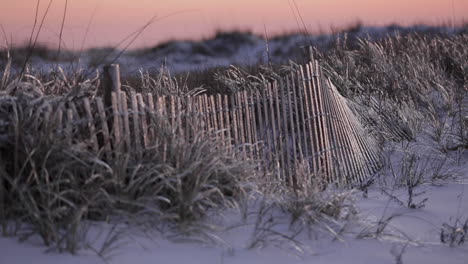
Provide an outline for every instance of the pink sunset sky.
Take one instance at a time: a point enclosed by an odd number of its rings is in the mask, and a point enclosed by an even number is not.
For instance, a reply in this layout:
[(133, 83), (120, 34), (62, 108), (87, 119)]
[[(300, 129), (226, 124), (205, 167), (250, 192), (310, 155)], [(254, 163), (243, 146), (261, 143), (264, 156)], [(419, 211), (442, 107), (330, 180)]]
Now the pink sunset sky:
[[(140, 28), (155, 15), (160, 19), (149, 26), (130, 47), (152, 46), (160, 42), (173, 39), (198, 39), (211, 36), (216, 30), (230, 30), (234, 29), (249, 30), (263, 34), (265, 30), (271, 35), (300, 30), (297, 23), (293, 0), (87, 0), (68, 0), (67, 9), (63, 33), (63, 46), (69, 49), (79, 49), (83, 43), (85, 47), (114, 46), (132, 32)], [(468, 12), (468, 0), (299, 0), (295, 0), (309, 32), (329, 31), (333, 28), (340, 28), (360, 21), (367, 25), (384, 25), (392, 23), (403, 25), (421, 24), (422, 23), (434, 25), (451, 23), (453, 19), (458, 23), (466, 20)], [(29, 38), (34, 22), (37, 0), (1, 0), (0, 11), (0, 25), (4, 28), (0, 32), (0, 45), (4, 46), (5, 38), (14, 43), (23, 43)], [(44, 23), (44, 27), (39, 38), (40, 42), (52, 46), (58, 46), (60, 29), (66, 0), (54, 0)], [(50, 0), (40, 0), (39, 19), (41, 18)], [(85, 34), (88, 24), (91, 25), (86, 38)]]

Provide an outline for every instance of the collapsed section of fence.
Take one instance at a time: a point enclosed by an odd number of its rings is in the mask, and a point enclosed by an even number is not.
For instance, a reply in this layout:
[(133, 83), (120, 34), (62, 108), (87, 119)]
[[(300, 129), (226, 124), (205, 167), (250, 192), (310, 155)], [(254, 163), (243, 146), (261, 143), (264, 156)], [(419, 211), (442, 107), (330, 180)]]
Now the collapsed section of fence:
[[(118, 65), (112, 65), (104, 69), (104, 96), (77, 98), (40, 103), (41, 98), (34, 99), (38, 106), (34, 109), (42, 130), (55, 129), (58, 136), (64, 137), (71, 143), (80, 144), (97, 152), (125, 151), (140, 155), (147, 149), (165, 143), (158, 141), (158, 133), (172, 133), (179, 140), (189, 143), (192, 138), (205, 134), (212, 135), (219, 144), (235, 154), (256, 164), (258, 175), (272, 175), (271, 180), (283, 181), (295, 188), (320, 180), (343, 185), (349, 185), (363, 180), (380, 167), (379, 151), (375, 140), (368, 134), (331, 81), (324, 78), (318, 62), (313, 61), (292, 71), (286, 76), (271, 82), (265, 82), (261, 88), (254, 90), (246, 90), (227, 95), (169, 96), (157, 96), (150, 93), (144, 94), (132, 92), (127, 93), (121, 90)], [(14, 97), (9, 99), (14, 105)]]

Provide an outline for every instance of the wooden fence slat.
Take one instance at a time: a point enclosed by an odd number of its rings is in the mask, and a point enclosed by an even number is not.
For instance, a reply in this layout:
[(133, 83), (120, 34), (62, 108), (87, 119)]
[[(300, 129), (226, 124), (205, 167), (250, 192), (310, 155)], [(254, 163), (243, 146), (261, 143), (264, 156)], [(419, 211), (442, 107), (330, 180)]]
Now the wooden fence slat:
[(170, 95), (168, 99), (169, 99), (168, 106), (168, 113), (169, 121), (172, 131), (173, 134), (176, 134), (177, 126), (176, 122), (176, 118), (175, 107), (176, 109), (175, 102), (175, 97), (172, 95)]
[(106, 153), (110, 153), (111, 149), (111, 139), (107, 121), (106, 113), (103, 102), (102, 98), (98, 97), (96, 98), (96, 102), (99, 118), (100, 116), (101, 132), (103, 137), (103, 141), (104, 147)]
[(278, 141), (277, 131), (276, 124), (275, 116), (274, 103), (275, 97), (274, 99), (272, 88), (273, 84), (269, 83), (266, 87), (265, 92), (268, 105), (266, 105), (268, 114), (266, 115), (269, 119), (268, 122), (270, 125), (271, 145), (269, 150), (272, 154), (271, 160), (270, 169), (273, 170), (276, 175), (276, 179), (279, 180), (281, 179), (280, 170), (280, 165), (279, 163), (280, 159), (278, 153), (280, 155), (277, 141)]
[(185, 126), (187, 130), (186, 137), (187, 141), (190, 141), (195, 136), (194, 133), (194, 128), (195, 130), (194, 124), (196, 124), (197, 123), (196, 118), (197, 118), (194, 112), (193, 99), (194, 98), (190, 96), (186, 98), (187, 110), (185, 117)]
[(121, 111), (120, 110), (122, 120), (123, 128), (123, 140), (125, 144), (126, 150), (127, 151), (131, 151), (132, 147), (131, 146), (130, 129), (129, 118), (129, 114), (127, 101), (127, 97), (125, 92), (121, 91), (119, 94), (120, 105)]
[(234, 94), (235, 98), (236, 105), (235, 106), (235, 110), (237, 113), (237, 122), (239, 134), (240, 143), (242, 146), (242, 150), (244, 154), (246, 154), (245, 147), (246, 140), (245, 135), (244, 121), (245, 119), (244, 111), (241, 96), (241, 92), (238, 92)]
[(259, 149), (258, 142), (257, 125), (255, 111), (255, 95), (251, 90), (250, 93), (246, 96), (248, 96), (248, 100), (249, 112), (251, 122), (251, 126), (252, 140), (253, 148), (252, 152), (254, 161), (259, 159)]
[(135, 92), (132, 91), (130, 94), (131, 104), (132, 113), (133, 129), (134, 134), (133, 136), (134, 146), (137, 153), (141, 153), (142, 149), (141, 139), (140, 126), (139, 110), (137, 97)]
[(251, 120), (249, 108), (249, 102), (248, 98), (247, 91), (244, 90), (240, 95), (243, 103), (243, 107), (242, 107), (244, 114), (244, 119), (245, 127), (244, 125), (245, 130), (246, 142), (247, 143), (246, 148), (248, 155), (247, 157), (251, 159), (253, 158), (252, 153), (252, 144), (253, 142), (252, 137), (251, 124)]
[(110, 64), (112, 65), (107, 65), (103, 67), (103, 84), (104, 92), (103, 90), (104, 102), (106, 108), (112, 106), (112, 93), (117, 93), (118, 95), (121, 91), (121, 87), (120, 74), (119, 65), (117, 64)]
[(261, 161), (261, 165), (263, 170), (265, 170), (267, 166), (266, 167), (267, 162), (264, 161), (267, 159), (266, 153), (265, 134), (265, 127), (264, 122), (262, 116), (262, 104), (263, 102), (261, 94), (259, 90), (255, 90), (256, 110), (256, 117), (258, 122), (258, 126), (257, 137), (259, 142), (257, 143), (260, 144), (261, 142), (261, 146), (259, 146), (260, 150), (259, 151), (258, 156)]
[(123, 132), (122, 130), (123, 126), (122, 121), (120, 117), (121, 110), (120, 105), (121, 104), (119, 99), (120, 95), (116, 92), (112, 92), (111, 97), (112, 103), (113, 123), (112, 121), (113, 126), (112, 131), (114, 138), (113, 142), (114, 148), (115, 149), (120, 150), (122, 145), (122, 136)]
[(151, 93), (147, 93), (146, 96), (148, 118), (146, 119), (149, 121), (148, 126), (148, 146), (154, 143), (155, 141), (156, 134), (155, 133), (155, 127), (154, 120), (156, 113), (153, 96)]
[(229, 100), (227, 95), (224, 95), (223, 98), (223, 103), (224, 119), (226, 123), (226, 134), (227, 138), (229, 141), (229, 149), (232, 149), (232, 147), (230, 146), (234, 145), (233, 139), (231, 131), (231, 120), (230, 115)]
[(216, 106), (215, 108), (217, 112), (217, 116), (218, 123), (219, 121), (218, 128), (220, 129), (219, 133), (222, 146), (226, 146), (226, 138), (225, 133), (227, 129), (225, 125), (224, 118), (224, 111), (222, 101), (222, 96), (219, 94), (217, 94), (216, 97)]
[(198, 96), (198, 111), (200, 123), (200, 125), (199, 129), (203, 131), (209, 131), (210, 125), (209, 127), (209, 122), (207, 114), (208, 111), (205, 103), (205, 99), (206, 95), (200, 95), (202, 96)]
[(235, 101), (235, 97), (234, 95), (230, 97), (231, 107), (231, 124), (233, 125), (233, 129), (232, 133), (233, 137), (233, 145), (236, 146), (240, 143), (238, 131), (238, 127), (237, 110), (237, 106)]
[(93, 150), (97, 152), (99, 149), (98, 142), (96, 134), (96, 130), (95, 125), (94, 126), (95, 121), (92, 114), (91, 105), (89, 99), (85, 97), (84, 99), (83, 97), (83, 103), (86, 115), (88, 130), (89, 128), (90, 137)]
[(147, 114), (147, 110), (148, 108), (144, 101), (143, 96), (142, 94), (138, 93), (136, 96), (137, 98), (139, 115), (141, 116), (140, 120), (142, 132), (143, 143), (143, 147), (144, 149), (148, 148), (149, 145), (148, 140), (148, 133)]
[(182, 106), (181, 97), (177, 96), (176, 99), (175, 104), (176, 102), (176, 122), (180, 137), (183, 139), (185, 139), (185, 130), (182, 123), (182, 119), (185, 114), (186, 114), (186, 111), (184, 111)]
[(287, 136), (284, 132), (284, 126), (282, 125), (283, 117), (281, 114), (280, 101), (280, 97), (278, 93), (278, 89), (279, 89), (277, 80), (273, 84), (273, 96), (276, 100), (275, 99), (276, 118), (275, 116), (276, 122), (276, 127), (278, 127), (278, 147), (277, 156), (279, 156), (279, 172), (282, 179), (286, 179), (287, 175), (287, 170), (285, 158), (286, 153), (287, 153), (284, 148), (283, 140), (285, 140)]
[(264, 133), (264, 151), (266, 151), (266, 154), (267, 160), (265, 163), (267, 166), (266, 171), (270, 171), (273, 167), (274, 163), (274, 157), (273, 153), (274, 149), (273, 140), (272, 132), (269, 126), (270, 119), (269, 116), (269, 99), (267, 94), (268, 84), (265, 84), (263, 88), (262, 90), (261, 88), (261, 96), (263, 104), (263, 112), (264, 130), (263, 135)]
[(203, 101), (205, 109), (206, 118), (208, 126), (208, 131), (210, 132), (211, 136), (215, 130), (215, 128), (213, 120), (213, 113), (210, 104), (210, 95), (209, 97), (206, 93), (203, 98)]
[(211, 120), (213, 125), (213, 130), (214, 128), (216, 138), (219, 143), (221, 138), (220, 131), (220, 130), (217, 117), (218, 113), (216, 106), (215, 100), (215, 96), (211, 95), (209, 97), (209, 103), (211, 116)]
[(292, 178), (293, 173), (292, 172), (292, 165), (289, 152), (290, 154), (292, 147), (289, 138), (290, 131), (288, 123), (288, 118), (289, 118), (287, 110), (288, 105), (286, 93), (289, 93), (288, 88), (286, 84), (286, 80), (281, 79), (280, 86), (282, 90), (280, 93), (280, 99), (282, 107), (282, 117), (280, 118), (283, 122), (282, 126), (284, 131), (284, 143), (285, 149), (284, 153), (286, 164), (282, 164), (285, 166), (285, 179), (290, 187), (294, 185), (294, 181)]

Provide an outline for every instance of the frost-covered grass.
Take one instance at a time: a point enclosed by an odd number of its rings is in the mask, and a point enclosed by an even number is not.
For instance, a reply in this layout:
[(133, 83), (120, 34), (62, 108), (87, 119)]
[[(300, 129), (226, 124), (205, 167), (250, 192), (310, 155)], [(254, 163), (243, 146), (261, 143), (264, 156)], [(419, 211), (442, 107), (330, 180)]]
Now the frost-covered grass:
[[(155, 146), (141, 153), (92, 151), (87, 142), (66, 141), (50, 122), (46, 130), (37, 122), (41, 107), (84, 96), (99, 96), (99, 81), (91, 67), (73, 71), (35, 71), (43, 61), (35, 60), (20, 81), (15, 74), (15, 62), (4, 64), (0, 86), (0, 233), (11, 238), (0, 238), (0, 254), (7, 263), (29, 262), (31, 256), (44, 263), (64, 262), (87, 263), (106, 261), (117, 263), (183, 262), (226, 263), (311, 263), (375, 262), (384, 263), (465, 263), (468, 258), (466, 227), (468, 202), (465, 190), (468, 183), (468, 96), (468, 38), (464, 29), (449, 32), (442, 28), (440, 32), (385, 35), (360, 40), (341, 34), (339, 40), (331, 35), (326, 50), (319, 45), (315, 56), (321, 61), (325, 73), (339, 89), (367, 129), (379, 140), (385, 158), (383, 169), (367, 181), (348, 189), (338, 189), (320, 182), (307, 183), (302, 191), (292, 190), (283, 184), (270, 181), (272, 174), (256, 178), (253, 164), (220, 147), (211, 135), (194, 133), (194, 137), (187, 141), (180, 140), (155, 116), (152, 121), (158, 132)], [(193, 43), (168, 43), (160, 49), (135, 51), (122, 57), (122, 62), (134, 61), (138, 67), (157, 67), (123, 77), (123, 89), (182, 96), (201, 92), (224, 93), (255, 88), (264, 80), (270, 80), (287, 72), (291, 65), (234, 66), (172, 75), (169, 69), (185, 70), (207, 62), (208, 58), (228, 64), (244, 49), (250, 52), (264, 51), (259, 37), (227, 34), (198, 45), (197, 54), (193, 55)], [(221, 57), (211, 51), (219, 39), (243, 47), (226, 49)], [(289, 47), (280, 38), (271, 40), (270, 48), (273, 53)], [(80, 257), (41, 253), (44, 248), (75, 253)], [(178, 61), (177, 55), (168, 55), (172, 49), (186, 59)], [(167, 67), (158, 65), (165, 55)], [(18, 244), (11, 237), (19, 238), (26, 243)], [(300, 54), (297, 43), (290, 46)], [(148, 64), (138, 56), (150, 57)], [(179, 52), (181, 44), (187, 53)], [(353, 33), (358, 37), (363, 28)]]

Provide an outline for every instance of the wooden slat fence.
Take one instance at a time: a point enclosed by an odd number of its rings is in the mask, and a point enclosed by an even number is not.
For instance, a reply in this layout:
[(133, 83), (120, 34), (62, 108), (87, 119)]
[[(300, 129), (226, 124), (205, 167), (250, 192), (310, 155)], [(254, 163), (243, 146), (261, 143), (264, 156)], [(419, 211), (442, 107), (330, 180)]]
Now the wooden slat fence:
[(284, 181), (294, 187), (299, 187), (304, 183), (319, 179), (343, 185), (349, 185), (363, 180), (380, 167), (380, 157), (376, 142), (365, 130), (330, 80), (323, 79), (319, 64), (315, 61), (300, 67), (294, 72), (274, 82), (266, 83), (262, 89), (238, 92), (231, 95), (202, 95), (191, 97), (161, 96), (156, 97), (152, 94), (126, 93), (120, 90), (118, 66), (112, 66), (105, 69), (108, 73), (104, 97), (84, 98), (56, 106), (47, 110), (45, 116), (58, 122), (66, 135), (70, 135), (70, 141), (85, 142), (98, 152), (102, 147), (108, 154), (111, 150), (134, 152), (138, 157), (144, 149), (150, 148), (156, 143), (159, 126), (155, 126), (154, 118), (183, 140), (188, 140), (196, 133), (213, 133), (221, 145), (226, 147), (234, 153), (241, 153), (244, 158), (257, 162), (259, 173), (269, 172), (278, 180)]

